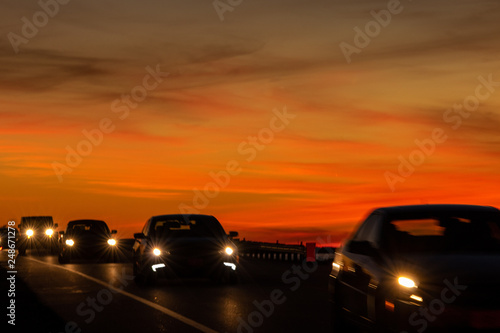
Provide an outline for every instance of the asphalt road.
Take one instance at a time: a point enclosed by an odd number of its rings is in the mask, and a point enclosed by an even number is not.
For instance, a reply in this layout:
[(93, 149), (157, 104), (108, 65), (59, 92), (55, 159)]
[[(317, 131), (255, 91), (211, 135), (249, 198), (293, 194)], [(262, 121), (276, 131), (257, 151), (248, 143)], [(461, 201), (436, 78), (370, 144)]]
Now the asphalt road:
[[(55, 256), (42, 255), (38, 256), (28, 253), (28, 257), (16, 257), (16, 294), (14, 298), (16, 303), (16, 327), (5, 325), (9, 317), (2, 315), (2, 327), (9, 327), (10, 331), (61, 332), (231, 332), (243, 333), (264, 332), (331, 332), (327, 296), (327, 278), (331, 267), (327, 264), (314, 265), (310, 263), (241, 259), (240, 280), (237, 285), (219, 285), (211, 281), (200, 279), (178, 280), (164, 280), (152, 287), (140, 287), (132, 279), (132, 266), (130, 262), (110, 263), (99, 263), (92, 261), (81, 261), (64, 265), (59, 265)], [(0, 291), (5, 302), (11, 282), (3, 277)], [(7, 266), (7, 253), (4, 249), (0, 255), (3, 276), (9, 277), (5, 270)], [(3, 306), (4, 312), (10, 311)]]

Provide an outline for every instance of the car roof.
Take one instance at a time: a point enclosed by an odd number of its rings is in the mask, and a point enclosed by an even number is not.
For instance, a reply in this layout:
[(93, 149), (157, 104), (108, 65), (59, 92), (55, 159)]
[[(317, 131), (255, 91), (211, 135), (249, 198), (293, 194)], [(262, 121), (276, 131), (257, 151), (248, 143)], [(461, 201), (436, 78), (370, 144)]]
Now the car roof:
[(41, 220), (45, 222), (48, 221), (52, 222), (53, 221), (53, 217), (51, 216), (25, 216), (20, 218), (22, 222), (31, 221), (37, 221)]
[(106, 224), (105, 222), (101, 220), (86, 219), (83, 219), (79, 220), (73, 220), (69, 222), (68, 221), (68, 225), (79, 224), (79, 223), (92, 224)]
[(21, 217), (20, 227), (23, 228), (29, 227), (32, 228), (40, 228), (54, 225), (53, 217), (51, 216), (23, 216), (25, 217)]
[(407, 205), (403, 206), (381, 207), (374, 210), (373, 213), (379, 213), (384, 215), (390, 219), (397, 219), (414, 218), (445, 215), (470, 216), (488, 214), (486, 215), (495, 214), (500, 214), (500, 210), (494, 207), (488, 206), (457, 204), (426, 204), (424, 205)]
[(167, 214), (163, 215), (159, 215), (153, 216), (150, 218), (154, 220), (163, 219), (180, 219), (186, 221), (193, 218), (211, 218), (215, 219), (215, 217), (211, 215), (197, 214)]

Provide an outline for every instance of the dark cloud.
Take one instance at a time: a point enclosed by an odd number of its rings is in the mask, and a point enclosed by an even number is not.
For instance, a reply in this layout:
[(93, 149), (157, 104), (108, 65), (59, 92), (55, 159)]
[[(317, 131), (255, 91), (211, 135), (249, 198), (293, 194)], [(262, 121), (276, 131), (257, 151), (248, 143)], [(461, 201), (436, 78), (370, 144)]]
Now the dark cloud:
[(0, 86), (5, 90), (14, 90), (23, 92), (32, 93), (51, 91), (71, 82), (78, 80), (89, 82), (94, 82), (105, 77), (111, 77), (113, 72), (106, 68), (117, 60), (109, 59), (102, 59), (69, 55), (54, 51), (38, 50), (26, 50), (19, 54), (14, 56), (5, 51), (0, 54), (0, 70), (3, 74), (0, 78)]

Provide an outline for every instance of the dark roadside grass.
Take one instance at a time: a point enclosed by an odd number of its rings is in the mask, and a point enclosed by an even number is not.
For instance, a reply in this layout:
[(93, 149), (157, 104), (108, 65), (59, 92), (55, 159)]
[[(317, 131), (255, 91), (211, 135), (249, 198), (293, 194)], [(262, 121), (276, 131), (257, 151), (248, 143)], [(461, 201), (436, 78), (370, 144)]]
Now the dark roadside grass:
[[(6, 269), (0, 265), (0, 276), (2, 277), (0, 291), (2, 302), (2, 319), (0, 332), (49, 333), (60, 333), (55, 329), (65, 327), (65, 321), (41, 302), (32, 290), (16, 274), (15, 283), (15, 292), (11, 288), (11, 284), (9, 278), (12, 274), (7, 273)], [(15, 300), (15, 313), (14, 326), (8, 322), (12, 320), (9, 315), (12, 310), (7, 308), (10, 306), (10, 300)], [(16, 294), (12, 295), (12, 291)]]

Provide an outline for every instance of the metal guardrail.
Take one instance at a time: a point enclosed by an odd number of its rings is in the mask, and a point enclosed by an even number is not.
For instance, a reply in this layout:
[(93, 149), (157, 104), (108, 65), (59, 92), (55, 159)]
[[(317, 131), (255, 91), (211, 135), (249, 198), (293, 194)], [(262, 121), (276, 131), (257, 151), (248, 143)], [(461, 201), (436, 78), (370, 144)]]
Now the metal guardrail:
[(238, 248), (240, 256), (244, 258), (276, 260), (286, 260), (296, 261), (304, 259), (306, 255), (306, 248), (302, 245), (291, 245), (275, 243), (269, 243), (246, 241), (232, 240)]
[[(233, 240), (239, 251), (240, 257), (254, 259), (293, 261), (300, 261), (307, 258), (308, 255), (306, 246), (302, 245), (291, 245), (275, 243), (269, 243), (234, 240)], [(329, 247), (320, 247), (315, 249), (313, 244), (313, 250), (315, 254), (315, 260), (319, 262), (327, 262), (333, 260), (335, 251), (335, 248)]]
[(240, 256), (245, 257), (243, 258), (260, 259), (278, 260), (289, 261), (287, 260), (294, 261), (299, 261), (305, 258), (305, 254), (295, 253), (276, 253), (278, 252), (270, 253), (263, 252), (261, 253), (240, 253)]

